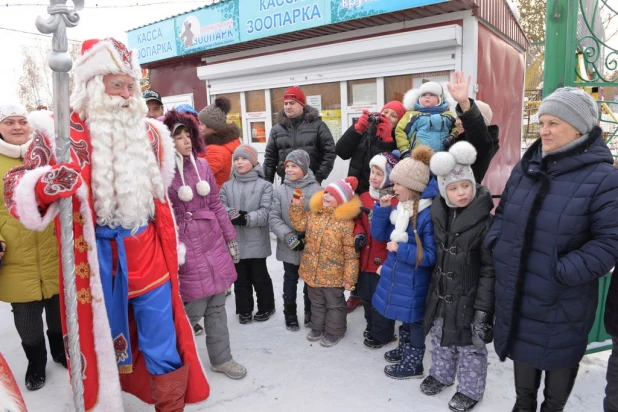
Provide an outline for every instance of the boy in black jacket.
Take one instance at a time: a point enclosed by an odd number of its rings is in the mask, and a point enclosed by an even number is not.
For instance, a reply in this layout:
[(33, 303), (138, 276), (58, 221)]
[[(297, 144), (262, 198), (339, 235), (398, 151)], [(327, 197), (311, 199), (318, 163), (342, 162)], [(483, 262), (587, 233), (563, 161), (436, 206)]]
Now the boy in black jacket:
[(432, 364), (429, 376), (421, 383), (421, 392), (433, 396), (454, 383), (456, 371), (458, 379), (457, 392), (448, 404), (451, 411), (461, 412), (470, 410), (483, 398), (487, 369), (487, 350), (485, 345), (492, 340), (495, 277), (491, 254), (482, 246), (484, 237), (491, 224), (493, 203), (489, 191), (483, 186), (476, 184), (471, 166), (476, 159), (476, 151), (470, 143), (463, 141), (454, 144), (449, 151), (435, 154), (430, 161), (431, 171), (437, 176), (441, 196), (432, 202), (431, 215), (434, 227), (434, 236), (438, 250), (429, 288), (424, 321), (426, 335), (430, 331), (433, 345)]

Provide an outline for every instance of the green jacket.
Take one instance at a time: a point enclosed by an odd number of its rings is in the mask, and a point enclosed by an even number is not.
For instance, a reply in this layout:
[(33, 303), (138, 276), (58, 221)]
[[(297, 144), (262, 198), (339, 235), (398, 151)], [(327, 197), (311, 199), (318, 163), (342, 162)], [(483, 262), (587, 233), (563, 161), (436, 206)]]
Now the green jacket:
[[(0, 241), (6, 243), (6, 250), (0, 269), (0, 301), (12, 303), (25, 303), (49, 298), (59, 293), (59, 271), (57, 242), (54, 232), (54, 223), (50, 224), (43, 232), (29, 231), (18, 220), (11, 216), (6, 208), (4, 198), (4, 183), (2, 179), (0, 194)], [(20, 152), (19, 147), (0, 140), (0, 173), (3, 177), (12, 167), (22, 165), (24, 160), (18, 156)]]

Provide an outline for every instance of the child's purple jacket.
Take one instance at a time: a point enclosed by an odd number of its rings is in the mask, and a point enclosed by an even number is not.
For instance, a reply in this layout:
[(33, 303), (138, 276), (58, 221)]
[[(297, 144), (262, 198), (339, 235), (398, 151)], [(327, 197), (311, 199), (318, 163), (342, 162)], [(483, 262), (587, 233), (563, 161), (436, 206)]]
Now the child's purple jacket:
[(215, 179), (207, 162), (200, 158), (195, 158), (201, 178), (210, 185), (210, 193), (206, 196), (201, 196), (197, 193), (196, 185), (199, 181), (198, 177), (189, 157), (183, 157), (183, 164), (185, 183), (193, 190), (193, 199), (188, 202), (181, 201), (178, 196), (178, 190), (183, 184), (177, 169), (171, 186), (168, 192), (173, 208), (178, 229), (179, 241), (186, 246), (185, 263), (179, 267), (180, 294), (184, 302), (190, 302), (225, 291), (237, 279), (237, 274), (227, 246), (227, 242), (236, 239), (236, 233), (234, 228), (220, 199)]

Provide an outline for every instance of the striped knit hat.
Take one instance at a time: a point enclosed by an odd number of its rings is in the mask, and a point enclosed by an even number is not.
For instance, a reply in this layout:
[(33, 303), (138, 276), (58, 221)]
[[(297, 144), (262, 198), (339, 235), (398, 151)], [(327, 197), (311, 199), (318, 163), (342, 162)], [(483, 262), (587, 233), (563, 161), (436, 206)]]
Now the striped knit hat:
[(375, 155), (369, 162), (370, 167), (374, 166), (381, 170), (384, 174), (384, 179), (380, 185), (379, 189), (387, 188), (393, 186), (393, 183), (390, 179), (390, 175), (394, 167), (399, 161), (399, 151), (396, 150), (391, 153), (386, 152)]
[(351, 200), (354, 195), (356, 189), (358, 185), (358, 179), (350, 176), (343, 179), (338, 180), (330, 184), (325, 188), (325, 192), (330, 194), (337, 200), (337, 205), (341, 205)]
[(233, 160), (235, 160), (239, 157), (242, 157), (250, 161), (253, 167), (257, 166), (259, 162), (258, 158), (258, 154), (255, 148), (251, 146), (246, 144), (242, 144), (235, 149), (233, 155)]

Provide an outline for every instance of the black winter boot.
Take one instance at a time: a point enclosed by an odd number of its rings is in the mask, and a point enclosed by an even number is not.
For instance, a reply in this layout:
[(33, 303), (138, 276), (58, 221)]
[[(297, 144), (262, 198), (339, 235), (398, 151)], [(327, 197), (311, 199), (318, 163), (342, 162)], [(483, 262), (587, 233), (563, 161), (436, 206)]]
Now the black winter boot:
[(452, 398), (449, 402), (449, 409), (454, 412), (467, 412), (471, 410), (478, 402), (459, 392), (457, 392)]
[(54, 361), (60, 364), (66, 368), (68, 368), (65, 348), (64, 345), (63, 334), (56, 332), (52, 332), (48, 330), (47, 333), (50, 349), (51, 356)]
[(448, 387), (452, 385), (447, 385), (443, 384), (434, 377), (430, 375), (424, 379), (420, 386), (421, 391), (426, 395), (431, 396), (438, 394)]
[(573, 368), (550, 371), (546, 371), (544, 394), (545, 398), (540, 408), (541, 412), (562, 412), (564, 409), (573, 388), (578, 373), (579, 365)]
[(284, 315), (285, 319), (286, 329), (292, 331), (299, 331), (299, 324), (297, 314), (297, 306), (296, 302), (284, 302)]
[(40, 389), (45, 385), (46, 375), (45, 371), (47, 359), (47, 353), (44, 339), (40, 343), (34, 346), (28, 346), (22, 343), (22, 346), (28, 360), (28, 365), (25, 378), (25, 382), (27, 389), (32, 391)]
[(520, 362), (514, 361), (514, 375), (516, 394), (516, 402), (513, 408), (512, 412), (537, 412), (537, 394), (541, 379), (542, 371)]

